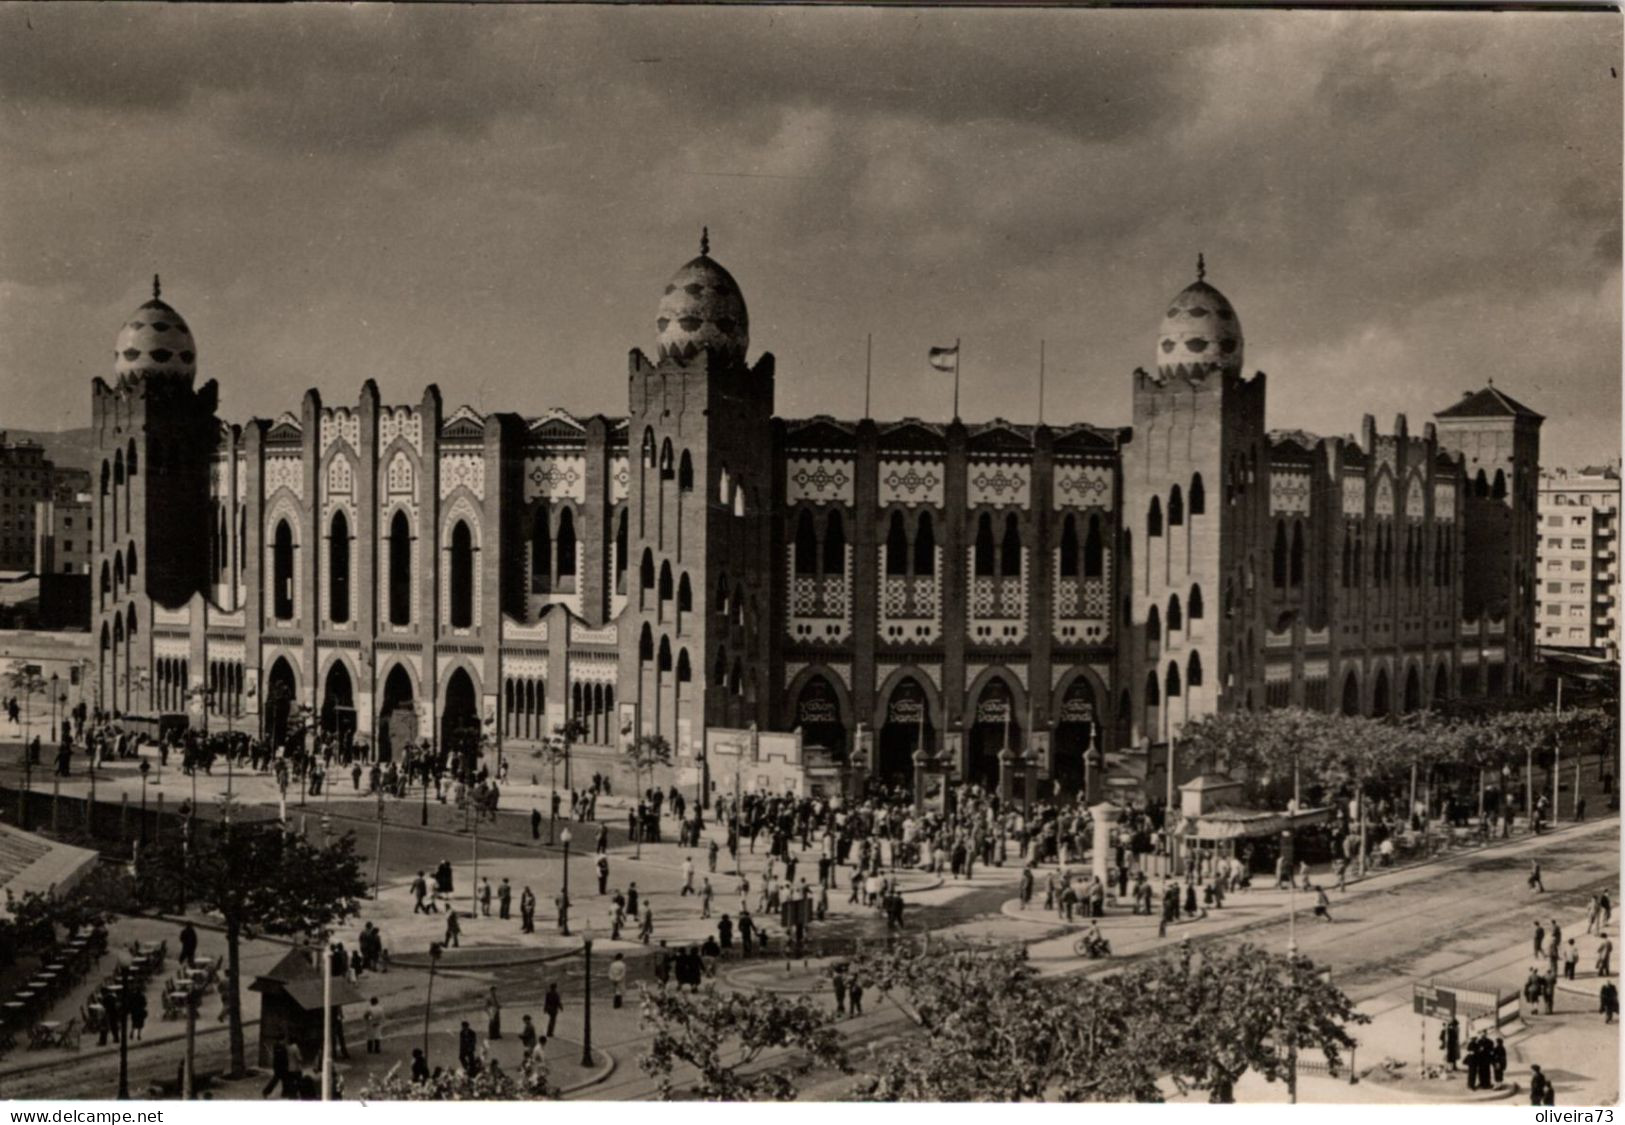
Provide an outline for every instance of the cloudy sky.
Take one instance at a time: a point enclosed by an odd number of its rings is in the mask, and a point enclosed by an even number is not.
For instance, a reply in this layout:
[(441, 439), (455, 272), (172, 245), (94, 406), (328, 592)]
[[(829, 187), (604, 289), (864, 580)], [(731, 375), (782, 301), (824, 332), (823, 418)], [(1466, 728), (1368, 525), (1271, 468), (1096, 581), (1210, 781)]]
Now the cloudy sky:
[(1417, 424), (1487, 378), (1547, 415), (1545, 461), (1564, 464), (1617, 456), (1620, 448), (1621, 22), (1611, 15), (314, 6), (16, 5), (0, 8), (0, 425), (55, 428), (88, 422), (88, 379), (109, 370), (114, 335), (159, 271), (234, 419), (294, 409), (305, 386), (347, 402), (369, 376), (396, 402), (437, 381), (448, 404), (524, 412), (622, 410), (626, 350), (652, 347), (656, 307), (667, 276), (696, 252), (701, 224), (748, 297), (754, 351), (778, 355), (780, 414), (861, 413), (866, 334), (873, 334), (875, 414), (946, 416), (950, 390), (924, 363), (928, 346), (964, 339), (963, 417), (1035, 417), (1039, 340), (1048, 342), (1048, 420), (1129, 421), (1129, 372), (1150, 364), (1165, 300), (1192, 279), (1198, 250), (1243, 319), (1249, 367), (1270, 374), (1271, 425), (1350, 433), (1369, 410), (1385, 429), (1402, 410)]

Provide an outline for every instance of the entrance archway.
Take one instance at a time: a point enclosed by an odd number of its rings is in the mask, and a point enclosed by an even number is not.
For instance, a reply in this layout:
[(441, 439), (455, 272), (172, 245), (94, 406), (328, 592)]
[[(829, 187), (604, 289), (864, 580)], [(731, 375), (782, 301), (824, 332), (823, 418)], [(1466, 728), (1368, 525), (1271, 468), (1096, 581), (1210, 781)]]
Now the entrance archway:
[(820, 675), (811, 676), (802, 687), (796, 699), (792, 720), (793, 726), (801, 728), (804, 746), (820, 748), (829, 752), (836, 761), (845, 762), (848, 756), (848, 730), (843, 720), (839, 696), (827, 677)]
[(327, 733), (338, 733), (341, 737), (353, 734), (357, 726), (352, 681), (347, 668), (342, 660), (334, 659), (325, 678), (322, 708), (320, 718), (321, 729)]
[(1023, 744), (1023, 733), (1017, 722), (1015, 699), (1009, 685), (1000, 676), (989, 679), (974, 702), (968, 729), (969, 757), (967, 781), (982, 785), (990, 792), (997, 792), (999, 778), (999, 754), (1003, 749), (1019, 750)]
[(443, 753), (453, 755), (452, 766), (460, 775), (472, 774), (476, 769), (479, 752), (480, 724), (475, 688), (466, 669), (455, 669), (446, 684), (441, 711), (441, 745)]
[(397, 664), (386, 678), (379, 716), (377, 743), (380, 762), (393, 760), (397, 750), (403, 751), (406, 744), (417, 737), (417, 721), (413, 705), (414, 693), (411, 678), (403, 666)]
[(1346, 675), (1344, 680), (1341, 707), (1343, 715), (1352, 717), (1360, 714), (1359, 688), (1358, 680), (1355, 674), (1351, 669)]
[(1387, 717), (1390, 712), (1389, 685), (1387, 668), (1383, 667), (1378, 670), (1373, 689), (1371, 715), (1378, 718)]
[(896, 683), (887, 702), (884, 721), (878, 733), (877, 744), (876, 781), (883, 785), (907, 787), (912, 784), (915, 751), (923, 748), (928, 754), (935, 753), (936, 739), (926, 692), (920, 682), (912, 677), (905, 677)]
[(268, 677), (265, 698), (266, 704), (263, 733), (273, 747), (285, 743), (289, 729), (289, 717), (297, 695), (296, 680), (291, 666), (285, 657), (279, 657), (273, 664)]
[(1051, 772), (1054, 789), (1057, 794), (1069, 796), (1083, 792), (1086, 777), (1085, 755), (1089, 752), (1097, 723), (1097, 703), (1092, 685), (1080, 674), (1069, 685), (1056, 715), (1054, 733), (1054, 759)]
[(1408, 671), (1404, 691), (1404, 713), (1411, 713), (1420, 710), (1422, 705), (1420, 676), (1417, 668), (1413, 665)]

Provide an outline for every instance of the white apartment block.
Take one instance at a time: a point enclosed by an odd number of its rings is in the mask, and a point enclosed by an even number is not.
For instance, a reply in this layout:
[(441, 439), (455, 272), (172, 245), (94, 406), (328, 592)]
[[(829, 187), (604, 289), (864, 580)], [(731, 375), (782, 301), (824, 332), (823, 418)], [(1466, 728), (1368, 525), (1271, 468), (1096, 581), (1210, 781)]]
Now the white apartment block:
[(1539, 488), (1539, 541), (1537, 551), (1537, 643), (1547, 647), (1589, 651), (1617, 659), (1620, 641), (1619, 590), (1619, 523), (1621, 484), (1618, 466), (1542, 470)]

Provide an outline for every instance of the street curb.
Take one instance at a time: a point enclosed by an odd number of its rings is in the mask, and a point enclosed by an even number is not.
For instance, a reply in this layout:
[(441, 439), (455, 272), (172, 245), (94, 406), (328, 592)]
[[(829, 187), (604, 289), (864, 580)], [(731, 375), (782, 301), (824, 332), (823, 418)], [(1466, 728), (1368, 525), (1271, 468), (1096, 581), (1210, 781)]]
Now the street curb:
[(603, 1065), (590, 1076), (569, 1085), (558, 1087), (558, 1093), (561, 1098), (603, 1083), (611, 1077), (618, 1067), (618, 1059), (608, 1051), (600, 1048), (598, 1053), (604, 1061)]
[[(481, 961), (477, 960), (452, 964), (440, 963), (437, 972), (450, 972), (492, 970), (540, 964), (564, 959), (574, 956), (580, 952), (579, 948), (573, 947), (568, 949), (551, 951), (537, 950), (534, 955), (510, 960)], [(417, 970), (426, 970), (431, 966), (427, 955), (410, 953), (391, 957), (389, 964), (391, 968), (400, 967)], [(473, 947), (475, 952), (516, 947)]]
[[(96, 1059), (117, 1057), (119, 1049), (115, 1046), (109, 1049), (96, 1047), (80, 1052), (69, 1058), (28, 1063), (0, 1069), (0, 1083), (49, 1071), (58, 1068), (72, 1067)], [(144, 1038), (130, 1045), (129, 1053), (132, 1057), (150, 1047), (172, 1046), (186, 1038), (183, 1030), (174, 1035), (155, 1038)], [(216, 1026), (196, 1029), (197, 1040), (219, 1035), (229, 1035), (229, 1024), (221, 1023)], [(258, 1027), (260, 1020), (256, 1018), (243, 1021), (246, 1042), (248, 1029)]]
[(1361, 1084), (1409, 1098), (1417, 1098), (1443, 1105), (1463, 1105), (1482, 1104), (1508, 1100), (1516, 1096), (1522, 1089), (1520, 1082), (1508, 1082), (1480, 1096), (1477, 1091), (1467, 1091), (1472, 1096), (1462, 1097), (1455, 1092), (1434, 1094), (1418, 1086), (1424, 1081), (1420, 1079), (1408, 1080), (1404, 1083), (1388, 1083), (1370, 1079), (1371, 1070), (1360, 1077)]

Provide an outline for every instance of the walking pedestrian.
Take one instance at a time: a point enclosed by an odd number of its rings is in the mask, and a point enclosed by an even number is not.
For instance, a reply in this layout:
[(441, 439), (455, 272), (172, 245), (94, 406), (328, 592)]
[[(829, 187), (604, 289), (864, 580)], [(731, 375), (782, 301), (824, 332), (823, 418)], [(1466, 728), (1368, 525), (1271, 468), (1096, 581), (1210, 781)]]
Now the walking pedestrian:
[(1543, 1106), (1555, 1104), (1555, 1091), (1550, 1081), (1544, 1074), (1540, 1066), (1536, 1064), (1531, 1066), (1530, 1089), (1530, 1106)]
[(546, 1032), (546, 1038), (551, 1039), (555, 1033), (556, 1021), (563, 1008), (562, 999), (558, 990), (558, 982), (550, 982), (543, 1004), (543, 1009), (548, 1021)]
[(1544, 893), (1545, 889), (1542, 878), (1541, 865), (1537, 859), (1531, 862), (1531, 870), (1527, 880), (1528, 886), (1533, 890)]
[(854, 1018), (862, 1014), (862, 1000), (864, 992), (864, 985), (858, 977), (854, 976), (850, 981), (848, 990), (850, 1015)]
[(446, 915), (445, 934), (443, 944), (449, 947), (460, 947), (460, 925), (456, 908), (449, 908)]
[(382, 1011), (378, 997), (373, 996), (363, 1014), (363, 1019), (366, 1038), (366, 1054), (382, 1054)]
[(627, 968), (623, 953), (616, 952), (608, 968), (608, 976), (612, 991), (612, 1007), (618, 1009), (623, 1006), (624, 998), (624, 988)]
[(1597, 975), (1601, 977), (1608, 977), (1612, 975), (1611, 966), (1612, 943), (1608, 936), (1604, 934), (1599, 944), (1596, 957)]
[(543, 819), (541, 813), (533, 807), (530, 816), (530, 823), (533, 841), (539, 840), (540, 834), (540, 827)]
[(1612, 1024), (1619, 1011), (1619, 1001), (1617, 987), (1611, 980), (1604, 980), (1599, 993), (1600, 1010), (1605, 1017), (1605, 1023)]
[(1565, 979), (1571, 981), (1575, 980), (1577, 967), (1580, 957), (1578, 948), (1575, 939), (1570, 937), (1563, 951), (1563, 966)]
[(488, 1038), (494, 1041), (502, 1039), (501, 1024), (501, 1006), (496, 987), (492, 985), (489, 990), (484, 1005), (488, 1021)]
[(1546, 933), (1544, 928), (1539, 920), (1535, 920), (1533, 924), (1534, 925), (1533, 948), (1533, 956), (1538, 959), (1544, 955), (1544, 941)]
[(512, 896), (512, 890), (509, 878), (503, 877), (497, 893), (499, 908), (499, 919), (509, 921)]

